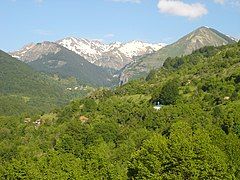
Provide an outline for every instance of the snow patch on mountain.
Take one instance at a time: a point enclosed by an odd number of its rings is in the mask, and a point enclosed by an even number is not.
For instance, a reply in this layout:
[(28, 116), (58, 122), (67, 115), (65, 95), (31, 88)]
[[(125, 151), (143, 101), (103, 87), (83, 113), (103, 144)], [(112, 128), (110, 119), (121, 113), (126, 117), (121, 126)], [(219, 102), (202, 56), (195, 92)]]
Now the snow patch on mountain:
[(94, 40), (90, 40), (82, 38), (78, 38), (70, 37), (55, 42), (72, 51), (73, 51), (93, 63), (98, 60), (101, 56), (103, 51), (105, 51), (107, 47), (107, 46), (100, 42), (101, 41)]
[(17, 58), (23, 61), (28, 62), (33, 61), (49, 53), (56, 53), (60, 50), (62, 46), (68, 49), (85, 58), (89, 62), (99, 66), (107, 67), (116, 69), (120, 69), (126, 65), (134, 60), (134, 57), (152, 53), (160, 49), (166, 45), (161, 43), (157, 44), (153, 44), (140, 41), (133, 41), (125, 43), (116, 42), (109, 44), (105, 44), (100, 41), (96, 40), (91, 40), (83, 38), (68, 37), (61, 40), (54, 42), (56, 43), (50, 42), (46, 42), (34, 44), (32, 43), (28, 45), (17, 51), (10, 53), (12, 56)]
[(160, 49), (166, 45), (166, 44), (161, 43), (155, 44), (147, 43), (140, 41), (133, 41), (126, 43), (117, 42), (109, 44), (105, 44), (99, 41), (95, 40), (90, 40), (82, 38), (79, 38), (69, 37), (55, 42), (72, 51), (82, 56), (90, 62), (95, 64), (101, 66), (111, 67), (117, 69), (121, 68), (127, 64), (128, 63), (132, 61), (133, 57), (152, 53), (159, 50)]
[(229, 35), (225, 35), (234, 41), (237, 42), (239, 41), (239, 39)]
[(142, 54), (150, 53), (154, 53), (152, 52), (157, 51), (166, 45), (160, 43), (158, 44), (152, 44), (139, 41), (131, 41), (131, 42), (124, 44), (123, 43), (119, 49), (125, 56), (132, 58), (135, 56), (144, 55)]

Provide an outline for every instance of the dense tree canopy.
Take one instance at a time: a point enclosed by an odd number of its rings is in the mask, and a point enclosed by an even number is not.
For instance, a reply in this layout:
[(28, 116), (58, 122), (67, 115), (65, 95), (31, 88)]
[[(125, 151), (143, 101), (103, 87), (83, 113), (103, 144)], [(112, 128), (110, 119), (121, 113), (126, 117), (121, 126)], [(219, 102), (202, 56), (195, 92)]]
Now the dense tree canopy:
[[(50, 113), (37, 116), (22, 115), (21, 117), (0, 117), (0, 179), (132, 179), (240, 179), (240, 84), (239, 80), (240, 72), (240, 45), (236, 44), (216, 48), (212, 47), (206, 47), (197, 51), (190, 55), (179, 58), (168, 58), (163, 68), (152, 72), (147, 81), (143, 79), (133, 81), (112, 91), (108, 90), (97, 90), (86, 98), (73, 101), (65, 107), (54, 111)], [(153, 101), (160, 101), (164, 106), (159, 110), (154, 109)]]

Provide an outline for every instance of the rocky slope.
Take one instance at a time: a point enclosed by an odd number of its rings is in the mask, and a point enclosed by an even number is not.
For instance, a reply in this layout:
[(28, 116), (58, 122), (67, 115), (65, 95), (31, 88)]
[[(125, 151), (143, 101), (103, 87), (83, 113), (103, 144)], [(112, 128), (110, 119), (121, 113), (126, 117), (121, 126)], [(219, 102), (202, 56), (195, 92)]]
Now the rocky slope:
[(132, 41), (127, 43), (123, 43), (117, 42), (110, 44), (105, 44), (99, 41), (80, 38), (69, 37), (55, 42), (73, 51), (82, 56), (90, 62), (95, 64), (99, 66), (108, 67), (116, 69), (119, 69), (123, 67), (127, 64), (131, 62), (132, 62), (134, 57), (139, 56), (146, 54), (150, 54), (162, 48), (166, 44), (152, 44), (139, 41)]
[(108, 69), (98, 66), (89, 62), (81, 56), (56, 43), (48, 42), (44, 41), (46, 42), (34, 44), (36, 45), (31, 44), (27, 46), (21, 50), (11, 54), (12, 55), (27, 63), (36, 70), (42, 72), (53, 74), (56, 74), (64, 78), (71, 77), (75, 77), (80, 83), (85, 84), (92, 86), (109, 86), (113, 85), (113, 76), (112, 72)]
[(29, 62), (34, 61), (39, 58), (49, 53), (57, 53), (60, 49), (58, 45), (60, 45), (70, 50), (83, 57), (91, 63), (99, 66), (116, 69), (117, 70), (123, 68), (127, 64), (133, 61), (135, 57), (153, 53), (165, 46), (165, 44), (161, 43), (155, 44), (147, 43), (140, 41), (132, 41), (127, 43), (123, 43), (117, 42), (109, 44), (105, 44), (99, 41), (95, 40), (91, 40), (80, 38), (68, 37), (70, 38), (65, 38), (61, 40), (56, 41), (54, 47), (52, 42), (47, 42), (34, 44), (32, 43), (23, 47), (23, 48), (17, 51), (9, 53), (14, 57), (19, 59), (25, 62)]
[(17, 51), (9, 53), (12, 55), (12, 56), (24, 62), (29, 62), (34, 61), (50, 53), (54, 53), (55, 54), (61, 50), (61, 46), (58, 45), (58, 44), (46, 41), (42, 43), (33, 44), (35, 43), (32, 43), (25, 46), (21, 49)]
[(156, 52), (152, 54), (143, 56), (137, 59), (126, 66), (122, 71), (121, 79), (124, 83), (128, 79), (137, 78), (145, 76), (150, 70), (150, 69), (157, 68), (162, 66), (164, 61), (169, 57), (173, 57), (185, 55), (189, 54), (196, 50), (205, 46), (219, 46), (229, 44), (236, 42), (234, 39), (224, 34), (223, 34), (216, 30), (208, 27), (201, 27), (183, 37), (176, 42), (172, 44), (166, 46), (162, 48)]

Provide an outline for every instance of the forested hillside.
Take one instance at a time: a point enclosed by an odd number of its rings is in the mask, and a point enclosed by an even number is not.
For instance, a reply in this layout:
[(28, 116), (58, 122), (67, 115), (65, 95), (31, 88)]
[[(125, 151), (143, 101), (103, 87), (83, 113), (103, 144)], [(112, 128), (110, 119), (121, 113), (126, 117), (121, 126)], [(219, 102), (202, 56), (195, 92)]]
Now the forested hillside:
[[(79, 83), (84, 84), (91, 86), (98, 87), (104, 87), (108, 86), (109, 87), (113, 86), (116, 82), (116, 77), (114, 80), (113, 75), (115, 70), (107, 68), (100, 67), (92, 64), (82, 57), (74, 52), (67, 49), (57, 44), (49, 42), (42, 42), (44, 43), (39, 43), (35, 45), (31, 50), (30, 48), (28, 52), (27, 57), (34, 58), (33, 53), (39, 56), (28, 63), (32, 68), (40, 72), (43, 72), (49, 74), (59, 74), (57, 75), (63, 78), (75, 77)], [(56, 51), (54, 52), (48, 51), (46, 47), (51, 48)]]
[(54, 42), (44, 41), (45, 42), (35, 44), (31, 43), (31, 44), (25, 46), (20, 50), (10, 53), (12, 56), (26, 63), (30, 66), (35, 70), (41, 72), (52, 75), (52, 74), (56, 74), (62, 78), (67, 78), (72, 77), (76, 78), (79, 83), (91, 86), (98, 87), (106, 87), (106, 86), (110, 87), (116, 84), (117, 78), (113, 77), (115, 70), (110, 68), (105, 67), (100, 67), (87, 61), (86, 59), (75, 52), (68, 49)]
[[(66, 107), (41, 116), (0, 117), (0, 134), (1, 138), (0, 147), (0, 179), (132, 179), (240, 179), (240, 62), (240, 42), (230, 45), (217, 47), (206, 47), (196, 51), (190, 55), (182, 57), (168, 58), (161, 69), (150, 72), (146, 79), (136, 80), (114, 90), (100, 90), (93, 93), (87, 98), (74, 101)], [(154, 106), (160, 102), (161, 108), (157, 111)]]
[(0, 50), (0, 115), (9, 115), (25, 113), (39, 113), (43, 111), (48, 111), (54, 108), (64, 104), (71, 100), (74, 97), (79, 96), (85, 92), (79, 92), (78, 93), (67, 91), (66, 88), (70, 86), (77, 85), (77, 82), (72, 78), (61, 80), (36, 72), (24, 63), (12, 57), (6, 53)]
[(129, 64), (123, 69), (124, 75), (128, 77), (128, 79), (135, 79), (140, 77), (144, 77), (148, 74), (151, 69), (161, 67), (165, 61), (168, 57), (172, 57), (172, 58), (190, 54), (194, 51), (206, 46), (215, 46), (215, 47), (229, 44), (236, 43), (237, 42), (228, 36), (212, 28), (206, 27), (204, 26), (199, 28), (184, 36), (177, 41), (172, 44), (166, 46), (162, 48), (158, 51), (152, 54), (144, 56), (142, 56), (136, 59), (133, 63)]

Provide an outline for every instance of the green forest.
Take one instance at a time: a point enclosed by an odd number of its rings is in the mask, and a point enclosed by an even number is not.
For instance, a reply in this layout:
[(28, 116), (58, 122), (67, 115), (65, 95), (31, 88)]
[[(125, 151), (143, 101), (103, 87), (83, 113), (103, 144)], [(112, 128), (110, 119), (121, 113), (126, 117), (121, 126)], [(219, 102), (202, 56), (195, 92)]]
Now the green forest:
[[(204, 47), (186, 56), (171, 58), (167, 58), (162, 68), (151, 70), (147, 77), (132, 81), (122, 86), (112, 90), (106, 89), (96, 90), (85, 98), (77, 99), (62, 108), (57, 108), (48, 113), (33, 115), (26, 114), (0, 117), (0, 179), (118, 179), (157, 179), (161, 180), (210, 179), (240, 179), (240, 42), (234, 44), (217, 47)], [(159, 110), (155, 109), (156, 105), (161, 105)]]
[[(0, 50), (0, 115), (19, 115), (25, 113), (29, 114), (33, 114), (47, 112), (52, 109), (57, 107), (66, 105), (69, 101), (77, 97), (81, 97), (89, 93), (93, 88), (90, 87), (82, 84), (74, 77), (62, 78), (59, 77), (55, 74), (51, 76), (46, 74), (37, 72), (32, 69), (24, 63), (12, 57), (6, 53)], [(69, 88), (73, 89), (71, 92), (66, 88)], [(74, 88), (78, 86), (78, 90), (74, 90)], [(83, 90), (79, 90), (81, 86)]]

